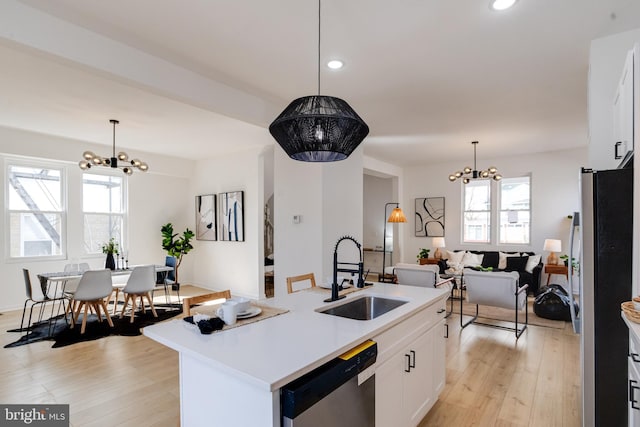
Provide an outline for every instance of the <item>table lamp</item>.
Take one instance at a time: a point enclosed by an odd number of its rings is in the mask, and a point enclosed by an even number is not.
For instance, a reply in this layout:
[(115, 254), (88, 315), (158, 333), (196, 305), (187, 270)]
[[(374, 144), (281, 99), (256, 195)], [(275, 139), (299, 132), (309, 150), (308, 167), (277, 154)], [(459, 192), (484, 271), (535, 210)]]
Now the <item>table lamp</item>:
[(442, 254), (440, 250), (440, 248), (444, 248), (446, 246), (444, 237), (434, 237), (432, 241), (432, 244), (435, 249), (434, 254), (434, 258), (438, 259), (442, 259)]
[(555, 252), (561, 252), (561, 240), (553, 239), (545, 239), (544, 244), (543, 250), (550, 252), (547, 259), (547, 264), (556, 265), (558, 264), (558, 258)]

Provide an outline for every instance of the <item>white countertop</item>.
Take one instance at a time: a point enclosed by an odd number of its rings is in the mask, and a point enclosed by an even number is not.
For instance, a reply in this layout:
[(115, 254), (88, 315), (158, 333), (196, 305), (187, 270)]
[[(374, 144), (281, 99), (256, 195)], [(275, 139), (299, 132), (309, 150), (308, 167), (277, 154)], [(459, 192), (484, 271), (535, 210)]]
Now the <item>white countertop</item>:
[[(205, 336), (181, 318), (149, 326), (143, 329), (144, 335), (179, 352), (187, 354), (265, 390), (274, 391), (291, 381), (332, 359), (367, 339), (371, 338), (449, 294), (446, 290), (387, 284), (376, 284), (361, 291), (348, 294), (346, 298), (332, 303), (324, 303), (324, 299), (330, 297), (330, 292), (302, 291), (271, 299), (261, 300), (259, 304), (288, 309), (287, 313), (232, 329), (224, 330)], [(407, 300), (408, 302), (372, 320), (362, 321), (319, 313), (315, 311), (358, 298), (364, 295), (382, 295), (386, 297)]]

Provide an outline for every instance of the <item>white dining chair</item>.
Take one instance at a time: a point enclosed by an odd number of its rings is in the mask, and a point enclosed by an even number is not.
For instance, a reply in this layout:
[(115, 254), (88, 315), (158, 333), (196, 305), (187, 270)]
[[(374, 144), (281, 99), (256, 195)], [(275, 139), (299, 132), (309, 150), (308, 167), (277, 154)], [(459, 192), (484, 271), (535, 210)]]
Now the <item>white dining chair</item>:
[(72, 313), (71, 329), (78, 320), (83, 307), (84, 311), (81, 330), (82, 335), (85, 331), (89, 307), (92, 307), (96, 314), (99, 321), (102, 321), (101, 310), (106, 318), (109, 325), (114, 326), (106, 306), (105, 300), (112, 292), (111, 272), (108, 270), (89, 270), (83, 273), (77, 288), (73, 295), (72, 303), (78, 307)]
[[(136, 309), (136, 298), (140, 298), (140, 309), (145, 312), (144, 298), (146, 298), (154, 317), (158, 317), (154, 306), (151, 294), (156, 285), (155, 282), (156, 277), (154, 265), (136, 266), (128, 279), (126, 284), (122, 290), (124, 294), (124, 304), (120, 316), (122, 318), (127, 308), (130, 300), (132, 305), (131, 309), (130, 322), (133, 323)], [(117, 296), (116, 303), (117, 305)]]
[[(40, 297), (34, 294), (32, 287), (29, 270), (23, 268), (23, 274), (25, 286), (26, 299), (25, 300), (20, 327), (20, 332), (27, 331), (27, 338), (31, 329), (31, 325), (33, 309), (36, 305), (41, 305), (37, 320), (38, 322), (42, 321), (45, 305), (50, 302), (53, 304), (58, 301), (64, 304), (64, 299), (61, 294), (56, 295), (52, 295), (52, 297), (46, 296)], [(24, 323), (27, 305), (30, 305), (30, 312), (26, 326)], [(52, 316), (51, 315), (49, 323), (49, 333), (51, 333), (52, 324), (51, 321)], [(53, 316), (53, 305), (52, 306), (52, 314)]]
[[(71, 302), (73, 300), (73, 296), (78, 286), (80, 279), (78, 278), (63, 280), (61, 290), (64, 296), (69, 300), (69, 304), (67, 306), (65, 310), (65, 315), (74, 310), (73, 309)], [(90, 269), (89, 263), (71, 263), (65, 265), (64, 270), (65, 273), (76, 273), (80, 274)]]

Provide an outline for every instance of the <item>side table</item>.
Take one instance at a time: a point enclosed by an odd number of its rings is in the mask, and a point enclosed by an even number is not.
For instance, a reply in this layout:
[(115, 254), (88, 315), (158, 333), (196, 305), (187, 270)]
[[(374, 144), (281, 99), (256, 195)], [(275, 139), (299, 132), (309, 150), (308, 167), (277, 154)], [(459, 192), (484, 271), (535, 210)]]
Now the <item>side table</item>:
[(439, 261), (439, 259), (435, 258), (420, 258), (419, 260), (419, 264), (422, 265), (437, 265)]
[(546, 285), (548, 286), (550, 281), (550, 277), (555, 274), (556, 275), (564, 275), (568, 280), (568, 266), (566, 266), (562, 264), (546, 264), (545, 267), (544, 272), (548, 274), (547, 281)]

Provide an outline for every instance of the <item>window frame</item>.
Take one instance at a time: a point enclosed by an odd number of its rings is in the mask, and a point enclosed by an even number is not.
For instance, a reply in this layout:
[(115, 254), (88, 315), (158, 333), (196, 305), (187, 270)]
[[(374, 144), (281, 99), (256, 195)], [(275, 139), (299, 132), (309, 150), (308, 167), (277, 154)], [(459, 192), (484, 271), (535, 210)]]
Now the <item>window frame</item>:
[(459, 183), (463, 187), (461, 193), (460, 240), (460, 244), (465, 245), (491, 245), (500, 248), (531, 247), (531, 233), (533, 222), (533, 177), (531, 173), (520, 175), (502, 179), (528, 178), (529, 182), (529, 243), (500, 243), (501, 214), (502, 212), (501, 206), (502, 190), (501, 181), (495, 181), (491, 179), (473, 180), (470, 182), (476, 182), (487, 181), (489, 188), (489, 226), (488, 241), (465, 241), (465, 214), (468, 212), (488, 212), (486, 211), (466, 211), (466, 189), (469, 184)]
[[(5, 218), (4, 225), (7, 236), (5, 239), (5, 261), (9, 263), (22, 262), (30, 262), (60, 260), (67, 259), (68, 253), (67, 247), (68, 241), (67, 237), (68, 197), (68, 167), (65, 163), (52, 160), (47, 161), (35, 159), (10, 156), (4, 156), (4, 178), (5, 182), (4, 189), (5, 210), (4, 208)], [(11, 192), (9, 174), (12, 167), (40, 168), (44, 169), (57, 170), (60, 172), (60, 211), (46, 210), (41, 210), (37, 211), (25, 209), (17, 209), (15, 210), (10, 208), (10, 196)], [(10, 231), (12, 214), (17, 213), (32, 213), (39, 212), (45, 214), (53, 214), (60, 215), (60, 254), (37, 256), (12, 256), (11, 251), (11, 235)]]
[[(106, 170), (96, 170), (82, 171), (80, 184), (81, 188), (80, 212), (82, 220), (82, 236), (81, 240), (83, 257), (98, 257), (103, 256), (102, 251), (91, 252), (87, 250), (85, 239), (86, 215), (96, 215), (97, 214), (102, 215), (117, 216), (122, 217), (121, 238), (118, 242), (121, 251), (128, 246), (128, 181), (127, 176), (123, 174), (120, 170), (116, 171)], [(86, 175), (107, 176), (121, 179), (121, 199), (122, 213), (109, 213), (93, 211), (84, 211), (84, 188)]]
[[(496, 232), (497, 230), (496, 239), (497, 245), (502, 246), (531, 246), (532, 215), (532, 177), (530, 173), (517, 176), (505, 178), (497, 183), (497, 198), (496, 211), (497, 225)], [(502, 188), (503, 180), (510, 180), (521, 179), (523, 178), (527, 178), (529, 187), (528, 197), (529, 207), (528, 209), (516, 209), (517, 212), (529, 212), (528, 234), (529, 240), (523, 243), (517, 242), (501, 242), (502, 220), (502, 213), (505, 212), (514, 211), (514, 209), (506, 210), (502, 210)]]
[[(472, 181), (468, 184), (461, 183), (462, 187), (462, 194), (461, 225), (461, 234), (460, 236), (461, 244), (468, 245), (482, 245), (491, 244), (493, 239), (493, 202), (494, 199), (493, 194), (492, 183), (488, 180), (479, 180), (477, 181)], [(477, 241), (479, 240), (469, 241), (465, 240), (466, 231), (465, 226), (465, 217), (468, 212), (487, 213), (488, 219), (488, 224), (487, 241)], [(486, 181), (488, 185), (488, 210), (466, 210), (466, 195), (467, 189), (472, 182), (484, 182)]]

